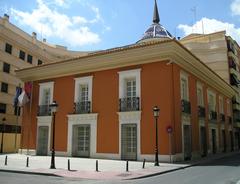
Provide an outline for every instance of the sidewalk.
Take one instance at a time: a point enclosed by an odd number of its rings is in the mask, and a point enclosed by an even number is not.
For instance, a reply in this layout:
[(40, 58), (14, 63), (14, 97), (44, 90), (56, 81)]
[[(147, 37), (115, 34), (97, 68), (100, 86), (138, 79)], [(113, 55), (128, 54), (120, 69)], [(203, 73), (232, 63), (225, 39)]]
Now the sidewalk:
[[(185, 162), (173, 164), (164, 163), (160, 163), (160, 167), (154, 167), (154, 163), (146, 162), (145, 165), (145, 169), (142, 169), (143, 162), (129, 161), (129, 170), (130, 171), (126, 172), (126, 161), (108, 160), (98, 159), (98, 168), (99, 172), (96, 172), (96, 159), (82, 158), (55, 157), (55, 161), (56, 169), (49, 169), (51, 161), (51, 156), (30, 156), (18, 154), (7, 154), (7, 165), (5, 165), (5, 155), (0, 155), (0, 171), (23, 173), (36, 174), (53, 176), (68, 177), (72, 178), (93, 179), (100, 179), (105, 180), (109, 179), (114, 180), (118, 180), (140, 178), (161, 174), (174, 171), (179, 169), (183, 169), (197, 164), (224, 157), (239, 153), (238, 151), (233, 153), (229, 153), (221, 154), (206, 158), (200, 161), (192, 162)], [(28, 156), (29, 158), (29, 167), (26, 167), (26, 162)], [(71, 171), (68, 171), (68, 159), (70, 159), (70, 167)]]

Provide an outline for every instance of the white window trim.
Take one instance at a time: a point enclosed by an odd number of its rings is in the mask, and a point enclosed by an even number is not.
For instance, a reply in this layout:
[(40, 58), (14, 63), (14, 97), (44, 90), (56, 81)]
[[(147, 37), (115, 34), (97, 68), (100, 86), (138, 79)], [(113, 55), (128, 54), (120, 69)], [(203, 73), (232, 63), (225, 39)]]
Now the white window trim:
[(189, 101), (189, 82), (188, 78), (189, 76), (186, 72), (182, 71), (180, 73), (180, 90), (182, 90), (181, 87), (182, 87), (181, 84), (182, 79), (186, 80), (187, 86), (187, 90), (186, 95), (187, 93), (187, 99), (183, 99), (181, 100), (185, 100)]
[(86, 77), (77, 78), (73, 79), (75, 80), (75, 92), (74, 101), (75, 103), (78, 102), (79, 92), (79, 85), (83, 84), (87, 84), (88, 86), (88, 99), (91, 103), (92, 101), (92, 84), (93, 76), (90, 76)]
[(52, 122), (51, 116), (40, 116), (42, 117), (37, 117), (37, 132), (36, 147), (36, 152), (37, 154), (38, 144), (39, 128), (39, 127), (43, 126), (47, 126), (49, 131), (48, 132), (48, 153), (46, 154), (50, 155), (51, 151), (50, 146), (52, 128), (52, 124), (51, 120)]
[[(208, 104), (207, 102), (209, 108), (209, 96), (212, 95), (213, 95), (214, 99), (214, 105), (213, 103), (214, 109), (212, 110), (216, 112), (216, 94), (212, 91), (209, 89), (207, 91), (208, 100)], [(213, 109), (208, 109), (211, 110)]]
[[(200, 89), (202, 94), (201, 98), (202, 100), (201, 99), (202, 104), (197, 104), (203, 107), (205, 106), (204, 99), (203, 88), (203, 84), (202, 84), (198, 82), (197, 83), (197, 90)], [(198, 100), (198, 97), (197, 98)], [(198, 103), (198, 102), (197, 101), (197, 103)]]
[(67, 146), (67, 155), (71, 157), (72, 155), (73, 134), (73, 126), (76, 125), (86, 125), (86, 124), (90, 125), (90, 157), (96, 157), (97, 151), (97, 120), (98, 114), (80, 114), (78, 115), (67, 115), (68, 119), (68, 127)]
[(141, 111), (137, 111), (139, 112), (118, 112), (119, 118), (119, 158), (121, 158), (122, 148), (121, 142), (122, 136), (122, 124), (136, 124), (137, 126), (137, 159), (138, 161), (141, 157)]
[(42, 102), (43, 94), (43, 90), (47, 88), (50, 88), (50, 103), (54, 102), (53, 101), (53, 94), (54, 86), (54, 82), (48, 82), (46, 83), (40, 83), (39, 86), (40, 86), (39, 91), (39, 105), (43, 105), (40, 103)]
[(130, 70), (118, 72), (119, 76), (119, 98), (124, 98), (125, 96), (125, 79), (132, 78), (136, 78), (136, 95), (137, 97), (141, 97), (141, 81), (140, 83), (141, 75), (141, 69), (133, 69), (135, 70)]

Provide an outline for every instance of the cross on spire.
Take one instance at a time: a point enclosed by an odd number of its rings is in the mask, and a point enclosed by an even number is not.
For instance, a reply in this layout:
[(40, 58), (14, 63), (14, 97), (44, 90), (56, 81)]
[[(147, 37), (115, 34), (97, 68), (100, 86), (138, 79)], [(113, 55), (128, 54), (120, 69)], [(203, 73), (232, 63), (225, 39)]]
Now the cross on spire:
[(158, 10), (157, 1), (155, 0), (154, 10), (153, 19), (153, 23), (154, 23), (158, 24), (160, 21), (159, 14)]

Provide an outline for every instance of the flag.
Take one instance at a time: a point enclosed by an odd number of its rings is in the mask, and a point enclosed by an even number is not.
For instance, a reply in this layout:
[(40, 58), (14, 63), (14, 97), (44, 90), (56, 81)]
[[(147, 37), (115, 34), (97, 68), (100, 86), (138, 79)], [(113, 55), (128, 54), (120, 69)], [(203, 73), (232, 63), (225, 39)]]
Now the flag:
[(31, 98), (32, 88), (32, 82), (26, 82), (24, 86), (24, 88), (25, 92), (29, 99)]
[(21, 94), (22, 92), (22, 88), (21, 87), (17, 87), (16, 90), (16, 94), (13, 101), (14, 101), (14, 107), (17, 107), (18, 105), (18, 98)]
[(18, 98), (18, 102), (19, 106), (23, 106), (30, 101), (29, 100), (29, 99), (24, 89), (21, 94)]

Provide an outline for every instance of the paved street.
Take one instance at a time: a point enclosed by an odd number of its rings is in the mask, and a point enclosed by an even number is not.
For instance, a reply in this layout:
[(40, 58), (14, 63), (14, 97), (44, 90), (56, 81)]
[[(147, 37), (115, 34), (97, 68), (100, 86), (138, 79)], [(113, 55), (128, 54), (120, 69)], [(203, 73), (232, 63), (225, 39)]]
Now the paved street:
[(130, 184), (152, 184), (156, 183), (167, 184), (171, 183), (190, 184), (237, 184), (240, 179), (240, 156), (239, 154), (228, 158), (216, 160), (211, 162), (207, 163), (201, 165), (180, 170), (166, 174), (156, 176), (142, 179), (133, 180), (117, 181), (95, 180), (85, 180), (73, 179), (58, 177), (42, 176), (22, 174), (8, 173), (4, 172), (0, 172), (0, 184), (24, 184), (29, 183), (40, 184), (44, 183), (49, 184), (60, 184), (64, 183), (69, 184), (81, 183), (88, 184), (110, 184), (112, 183), (117, 184), (117, 183), (121, 184), (125, 183)]

